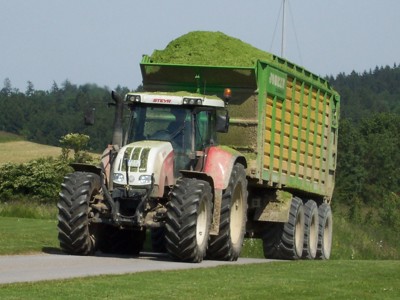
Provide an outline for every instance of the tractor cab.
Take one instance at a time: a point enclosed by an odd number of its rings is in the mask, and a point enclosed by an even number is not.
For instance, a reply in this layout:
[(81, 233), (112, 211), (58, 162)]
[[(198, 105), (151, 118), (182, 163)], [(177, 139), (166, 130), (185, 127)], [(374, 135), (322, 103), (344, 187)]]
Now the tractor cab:
[(125, 138), (125, 144), (129, 144), (144, 141), (161, 141), (170, 143), (174, 152), (174, 173), (177, 177), (180, 170), (191, 170), (200, 171), (201, 167), (200, 158), (204, 156), (204, 150), (209, 146), (215, 145), (217, 142), (216, 132), (227, 131), (228, 119), (224, 101), (216, 97), (212, 98), (207, 98), (201, 95), (182, 96), (174, 94), (168, 94), (164, 93), (160, 94), (146, 93), (141, 94), (133, 93), (128, 93), (125, 98), (131, 112), (128, 132)]

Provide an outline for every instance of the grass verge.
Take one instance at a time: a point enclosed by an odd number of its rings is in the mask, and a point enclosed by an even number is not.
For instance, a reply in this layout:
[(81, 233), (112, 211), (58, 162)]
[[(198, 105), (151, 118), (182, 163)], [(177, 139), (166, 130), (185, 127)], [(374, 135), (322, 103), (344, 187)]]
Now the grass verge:
[(400, 277), (400, 261), (296, 261), (294, 262), (275, 262), (262, 264), (235, 266), (223, 266), (205, 269), (153, 272), (124, 275), (101, 276), (48, 282), (9, 284), (0, 286), (0, 299), (75, 299), (79, 298), (88, 299), (237, 299), (376, 299), (398, 299), (400, 295), (400, 288), (398, 284)]
[(11, 254), (18, 254), (36, 252), (41, 252), (45, 248), (51, 248), (58, 247), (57, 232), (57, 225), (55, 219), (32, 219), (22, 218), (0, 217), (0, 255)]
[(28, 218), (33, 219), (51, 219), (55, 220), (57, 217), (57, 208), (55, 204), (40, 204), (29, 202), (26, 198), (25, 200), (5, 202), (4, 203), (0, 202), (0, 217)]
[[(26, 201), (14, 202), (0, 203), (0, 254), (8, 254), (23, 253), (35, 251), (41, 251), (40, 244), (36, 238), (39, 235), (42, 241), (48, 241), (47, 244), (41, 244), (42, 247), (52, 246), (54, 245), (58, 246), (57, 237), (56, 219), (57, 211), (56, 205), (39, 205)], [(376, 227), (363, 224), (355, 224), (351, 223), (343, 216), (338, 213), (334, 215), (334, 228), (331, 260), (345, 260), (378, 259), (383, 260), (400, 259), (400, 241), (397, 234), (393, 229), (385, 227)], [(262, 240), (258, 239), (245, 239), (241, 257), (246, 257), (263, 258)], [(151, 251), (151, 243), (149, 237), (145, 244), (145, 251)], [(31, 228), (38, 228), (39, 231), (31, 230)], [(18, 240), (24, 239), (23, 243)]]

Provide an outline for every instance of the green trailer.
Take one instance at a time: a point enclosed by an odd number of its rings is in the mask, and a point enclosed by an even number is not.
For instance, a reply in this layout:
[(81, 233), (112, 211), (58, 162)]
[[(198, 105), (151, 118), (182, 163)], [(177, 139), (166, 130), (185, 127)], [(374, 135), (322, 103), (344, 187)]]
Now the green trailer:
[(257, 62), (254, 67), (238, 67), (166, 64), (151, 61), (150, 57), (144, 56), (140, 65), (143, 78), (143, 87), (145, 91), (155, 91), (173, 92), (182, 91), (199, 93), (205, 95), (216, 95), (222, 98), (225, 88), (230, 88), (232, 93), (228, 106), (230, 125), (228, 133), (219, 133), (218, 143), (239, 151), (245, 157), (248, 188), (247, 236), (263, 239), (265, 256), (275, 258), (329, 258), (331, 249), (332, 229), (332, 216), (330, 204), (334, 187), (337, 155), (337, 138), (340, 102), (340, 97), (326, 80), (288, 61), (270, 54), (270, 59)]

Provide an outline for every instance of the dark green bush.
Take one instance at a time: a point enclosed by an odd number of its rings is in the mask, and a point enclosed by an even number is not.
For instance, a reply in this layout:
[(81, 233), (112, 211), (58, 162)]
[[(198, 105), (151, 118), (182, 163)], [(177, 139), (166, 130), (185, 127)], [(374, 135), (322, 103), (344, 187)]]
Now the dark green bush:
[(39, 200), (39, 202), (54, 202), (58, 199), (58, 195), (63, 178), (66, 174), (72, 171), (66, 161), (52, 158), (43, 158), (20, 164), (9, 163), (0, 167), (0, 200), (4, 202), (17, 199), (30, 197), (33, 200)]

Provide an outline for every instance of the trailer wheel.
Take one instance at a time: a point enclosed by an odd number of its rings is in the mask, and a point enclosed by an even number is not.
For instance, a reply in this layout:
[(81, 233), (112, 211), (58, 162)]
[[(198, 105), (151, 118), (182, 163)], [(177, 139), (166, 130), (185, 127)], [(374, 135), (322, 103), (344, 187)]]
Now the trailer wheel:
[(177, 182), (171, 193), (171, 198), (168, 207), (166, 219), (166, 245), (167, 251), (173, 258), (181, 261), (194, 262), (201, 262), (205, 256), (208, 243), (212, 211), (212, 197), (210, 184), (205, 181), (187, 178), (180, 178)]
[(318, 210), (319, 214), (319, 222), (318, 241), (317, 254), (317, 258), (322, 259), (330, 259), (332, 240), (332, 236), (333, 220), (332, 213), (330, 205), (324, 203), (320, 205)]
[(104, 232), (101, 244), (99, 244), (99, 250), (105, 253), (118, 254), (130, 255), (137, 256), (143, 248), (144, 243), (146, 236), (146, 231), (144, 230), (123, 229), (108, 225), (104, 230)]
[(90, 204), (94, 199), (94, 197), (100, 193), (101, 188), (99, 176), (93, 173), (75, 172), (64, 177), (64, 181), (61, 186), (61, 190), (59, 200), (57, 205), (58, 209), (58, 237), (61, 249), (68, 254), (83, 255), (89, 255), (94, 253), (99, 242), (101, 231), (100, 224), (92, 223), (91, 219), (93, 215), (91, 211)]
[(304, 238), (304, 211), (303, 204), (300, 198), (296, 197), (293, 197), (289, 214), (289, 220), (285, 223), (269, 223), (266, 227), (263, 237), (263, 243), (264, 255), (266, 258), (281, 259), (298, 259), (302, 257)]
[(305, 222), (304, 227), (304, 244), (303, 253), (302, 257), (306, 259), (315, 259), (317, 251), (318, 239), (318, 230), (319, 226), (318, 215), (318, 207), (315, 201), (309, 199), (304, 206), (304, 218)]
[(218, 236), (210, 236), (209, 245), (207, 252), (207, 258), (228, 261), (236, 261), (241, 253), (246, 226), (247, 212), (247, 186), (246, 173), (243, 165), (237, 163), (233, 168), (228, 186), (224, 192), (222, 198), (220, 224)]

